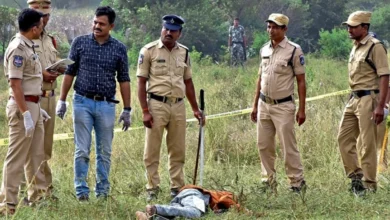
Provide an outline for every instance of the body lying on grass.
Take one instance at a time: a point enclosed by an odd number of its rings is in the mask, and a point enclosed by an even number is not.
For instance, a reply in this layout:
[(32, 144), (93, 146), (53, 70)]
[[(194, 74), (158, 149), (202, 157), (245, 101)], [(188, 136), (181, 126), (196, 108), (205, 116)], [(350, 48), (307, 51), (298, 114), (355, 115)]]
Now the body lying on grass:
[(194, 218), (198, 218), (205, 214), (208, 207), (215, 213), (221, 213), (226, 211), (232, 207), (239, 209), (240, 206), (237, 201), (232, 192), (224, 191), (219, 191), (207, 190), (195, 185), (186, 185), (181, 188), (179, 194), (173, 198), (169, 205), (147, 205), (145, 212), (136, 211), (136, 215), (138, 220), (158, 219), (172, 219), (176, 217)]

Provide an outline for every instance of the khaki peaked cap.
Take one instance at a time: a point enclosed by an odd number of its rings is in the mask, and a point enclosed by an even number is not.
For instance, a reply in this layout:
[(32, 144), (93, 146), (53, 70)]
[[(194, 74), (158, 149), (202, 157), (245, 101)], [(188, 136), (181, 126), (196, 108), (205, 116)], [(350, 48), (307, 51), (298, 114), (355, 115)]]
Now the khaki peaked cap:
[(357, 26), (364, 23), (365, 24), (370, 24), (370, 21), (372, 13), (368, 11), (356, 11), (349, 15), (348, 20), (342, 23), (343, 25), (356, 26)]
[(288, 26), (289, 20), (289, 18), (285, 15), (277, 13), (272, 13), (273, 14), (269, 15), (269, 18), (264, 22), (273, 22), (277, 24), (279, 26), (284, 26), (282, 25)]

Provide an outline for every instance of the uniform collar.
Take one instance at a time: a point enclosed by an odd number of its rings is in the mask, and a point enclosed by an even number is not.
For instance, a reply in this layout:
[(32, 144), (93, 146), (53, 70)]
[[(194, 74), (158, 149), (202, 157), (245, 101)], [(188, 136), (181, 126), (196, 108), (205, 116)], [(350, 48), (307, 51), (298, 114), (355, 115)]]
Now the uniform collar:
[(33, 41), (27, 38), (21, 34), (19, 32), (18, 34), (17, 32), (16, 37), (18, 37), (22, 40), (23, 40), (26, 45), (30, 47), (33, 47), (34, 45)]
[[(160, 38), (158, 42), (158, 46), (157, 44), (158, 48), (162, 49), (160, 48), (164, 47), (165, 47), (165, 46), (162, 41), (161, 38)], [(179, 48), (179, 46), (177, 42), (175, 42), (175, 45), (173, 49), (175, 49)]]
[(42, 39), (47, 36), (48, 36), (48, 34), (46, 30), (44, 28), (40, 37)]
[(372, 38), (372, 36), (368, 34), (367, 36), (363, 38), (360, 42), (357, 42), (355, 39), (354, 44), (356, 45), (360, 45), (358, 44), (362, 45), (365, 45), (368, 41), (368, 40)]
[[(288, 38), (285, 36), (283, 40), (278, 44), (278, 48), (280, 45), (280, 47), (285, 48), (288, 41)], [(272, 47), (272, 41), (271, 39), (270, 44), (269, 46)]]

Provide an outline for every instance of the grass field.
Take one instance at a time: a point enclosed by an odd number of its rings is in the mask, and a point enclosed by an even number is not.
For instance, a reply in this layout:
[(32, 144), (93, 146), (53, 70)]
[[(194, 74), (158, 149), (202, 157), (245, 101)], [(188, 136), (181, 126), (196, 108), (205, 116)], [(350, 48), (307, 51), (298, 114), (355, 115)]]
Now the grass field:
[[(242, 192), (241, 205), (255, 212), (256, 216), (243, 215), (234, 211), (220, 215), (208, 214), (202, 219), (254, 219), (258, 218), (275, 219), (385, 219), (390, 218), (389, 198), (390, 194), (390, 173), (386, 171), (378, 176), (380, 187), (376, 194), (371, 194), (359, 199), (348, 192), (349, 182), (345, 176), (336, 140), (339, 123), (348, 95), (341, 95), (307, 103), (307, 119), (304, 125), (296, 128), (297, 139), (303, 162), (306, 180), (309, 187), (304, 197), (289, 192), (282, 160), (277, 159), (277, 167), (279, 187), (277, 197), (260, 191), (260, 163), (256, 146), (256, 125), (250, 121), (249, 114), (212, 120), (207, 121), (205, 133), (205, 171), (203, 183), (206, 188), (231, 190), (236, 193)], [(50, 163), (53, 170), (55, 193), (59, 198), (58, 202), (44, 201), (35, 208), (21, 207), (12, 218), (19, 219), (135, 219), (135, 211), (144, 209), (146, 204), (145, 186), (146, 182), (143, 164), (144, 129), (125, 132), (116, 133), (113, 143), (112, 164), (110, 177), (111, 185), (111, 197), (106, 201), (97, 200), (91, 192), (89, 203), (80, 203), (76, 200), (73, 185), (73, 157), (74, 147), (73, 140), (59, 141), (54, 143), (53, 157)], [(202, 87), (205, 91), (206, 111), (208, 115), (242, 109), (251, 107), (257, 76), (257, 60), (251, 60), (246, 69), (230, 69), (224, 66), (205, 66), (193, 64), (193, 77), (197, 92)], [(307, 60), (307, 96), (311, 97), (341, 90), (348, 88), (346, 62), (314, 58), (309, 56)], [(186, 182), (191, 184), (197, 145), (198, 127), (196, 123), (188, 123), (187, 128)], [(161, 185), (162, 191), (157, 203), (169, 203), (169, 181), (167, 167), (166, 145), (163, 143), (160, 171), (162, 179)], [(0, 138), (6, 138), (8, 130), (5, 114), (5, 107), (8, 97), (6, 80), (4, 76), (0, 81)], [(132, 84), (133, 128), (142, 127), (142, 116), (136, 96), (136, 83), (135, 70), (131, 71)], [(56, 133), (72, 132), (71, 110), (63, 121), (56, 119)], [(93, 192), (95, 180), (95, 158), (93, 149), (89, 177), (89, 185)], [(0, 147), (0, 159), (5, 157), (7, 147)], [(192, 118), (191, 108), (187, 108), (187, 117)], [(119, 105), (116, 112), (119, 117), (121, 109)]]

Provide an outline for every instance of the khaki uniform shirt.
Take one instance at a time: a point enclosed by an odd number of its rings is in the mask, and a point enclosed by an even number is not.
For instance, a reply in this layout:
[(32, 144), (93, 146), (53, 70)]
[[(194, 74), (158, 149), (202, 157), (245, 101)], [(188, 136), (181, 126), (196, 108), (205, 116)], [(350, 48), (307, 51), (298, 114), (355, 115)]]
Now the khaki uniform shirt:
[(186, 47), (177, 43), (175, 47), (170, 51), (164, 46), (161, 40), (158, 40), (148, 44), (141, 49), (138, 64), (137, 73), (137, 77), (143, 77), (148, 78), (147, 93), (153, 93), (160, 96), (165, 96), (175, 98), (183, 98), (185, 95), (185, 87), (184, 80), (190, 79), (192, 77), (192, 73), (188, 51)]
[[(273, 99), (281, 99), (293, 95), (294, 91), (294, 79), (295, 75), (305, 74), (304, 60), (304, 56), (300, 46), (290, 41), (285, 37), (277, 46), (277, 47), (273, 49), (271, 41), (265, 44), (260, 51), (260, 56), (261, 60), (260, 65), (261, 89), (261, 93)], [(292, 59), (292, 66), (288, 64), (292, 56), (294, 48), (296, 48), (294, 55)]]
[[(35, 50), (39, 57), (39, 59), (41, 63), (42, 69), (44, 69), (53, 64), (57, 61), (57, 57), (58, 53), (53, 44), (52, 38), (50, 37), (46, 31), (43, 31), (41, 36), (40, 39), (34, 40), (33, 41), (35, 45)], [(43, 81), (42, 90), (52, 90), (56, 88), (57, 84), (57, 80), (52, 83)]]
[[(34, 43), (30, 40), (18, 33), (10, 43), (5, 53), (4, 64), (4, 68), (5, 76), (9, 79), (13, 78), (16, 79), (22, 79), (22, 87), (25, 95), (41, 95), (42, 77), (42, 68), (39, 59), (38, 55), (34, 51)], [(10, 87), (9, 92), (10, 96), (13, 96), (13, 92)]]
[(354, 45), (351, 52), (348, 65), (349, 73), (349, 82), (350, 86), (353, 91), (360, 90), (375, 90), (379, 89), (379, 77), (383, 75), (389, 75), (389, 67), (386, 52), (383, 45), (379, 43), (376, 44), (371, 51), (368, 58), (372, 61), (376, 68), (377, 72), (370, 66), (366, 60), (367, 55), (370, 48), (377, 40), (368, 34), (363, 40), (359, 43), (355, 41)]

